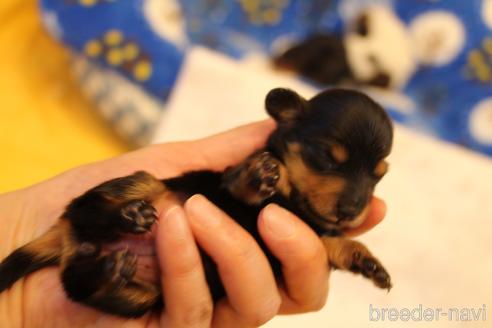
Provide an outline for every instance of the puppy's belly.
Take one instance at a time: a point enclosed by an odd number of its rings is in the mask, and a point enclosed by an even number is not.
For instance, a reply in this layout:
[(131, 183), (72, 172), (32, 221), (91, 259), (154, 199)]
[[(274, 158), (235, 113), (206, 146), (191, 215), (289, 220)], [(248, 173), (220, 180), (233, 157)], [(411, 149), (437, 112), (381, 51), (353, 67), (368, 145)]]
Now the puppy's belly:
[(137, 279), (149, 282), (155, 285), (159, 285), (160, 283), (159, 279), (160, 275), (159, 267), (157, 261), (157, 257), (154, 255), (150, 256), (139, 256), (137, 263), (137, 268), (136, 277)]

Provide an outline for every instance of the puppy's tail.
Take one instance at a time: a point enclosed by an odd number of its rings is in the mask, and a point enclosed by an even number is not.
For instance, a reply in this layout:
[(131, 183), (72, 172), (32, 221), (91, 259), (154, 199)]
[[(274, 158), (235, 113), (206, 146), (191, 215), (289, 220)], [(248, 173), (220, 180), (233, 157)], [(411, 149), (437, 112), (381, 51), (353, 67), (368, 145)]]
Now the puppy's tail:
[(17, 249), (5, 258), (0, 264), (0, 293), (9, 288), (18, 280), (28, 274), (47, 266), (57, 264), (59, 260), (61, 251), (61, 244), (60, 227), (56, 225), (39, 237), (31, 242)]

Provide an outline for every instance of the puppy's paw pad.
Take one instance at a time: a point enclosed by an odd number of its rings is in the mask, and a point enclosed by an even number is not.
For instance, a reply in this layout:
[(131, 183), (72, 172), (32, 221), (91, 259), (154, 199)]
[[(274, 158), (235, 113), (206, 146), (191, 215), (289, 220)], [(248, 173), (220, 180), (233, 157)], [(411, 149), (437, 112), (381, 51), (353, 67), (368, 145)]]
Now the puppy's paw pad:
[(264, 197), (268, 197), (272, 196), (275, 192), (276, 187), (280, 177), (279, 162), (268, 152), (262, 152), (257, 158), (254, 162), (253, 169), (253, 175), (251, 181), (252, 187), (256, 189), (259, 194)]
[(123, 217), (126, 228), (131, 232), (136, 233), (143, 233), (149, 231), (152, 226), (157, 219), (157, 212), (155, 208), (149, 203), (143, 200), (136, 200), (128, 203), (121, 208), (121, 216)]

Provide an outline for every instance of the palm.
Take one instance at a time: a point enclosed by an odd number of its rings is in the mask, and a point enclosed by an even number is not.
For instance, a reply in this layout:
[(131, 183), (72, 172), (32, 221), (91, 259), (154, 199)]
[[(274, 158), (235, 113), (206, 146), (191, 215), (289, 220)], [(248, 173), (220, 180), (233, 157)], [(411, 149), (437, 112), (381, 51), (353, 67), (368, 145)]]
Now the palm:
[[(109, 179), (133, 173), (138, 170), (145, 170), (161, 178), (178, 175), (184, 171), (203, 169), (220, 169), (239, 161), (261, 145), (270, 129), (263, 126), (247, 141), (239, 140), (239, 144), (229, 144), (230, 148), (224, 148), (223, 142), (219, 142), (216, 148), (213, 137), (203, 141), (208, 144), (205, 148), (198, 142), (186, 144), (170, 144), (159, 146), (151, 146), (117, 158), (75, 169), (33, 187), (13, 193), (12, 198), (16, 200), (22, 199), (37, 200), (19, 204), (17, 211), (10, 209), (14, 216), (20, 214), (15, 219), (9, 220), (0, 229), (0, 236), (15, 238), (0, 246), (0, 259), (20, 245), (24, 244), (48, 229), (63, 212), (64, 207), (73, 198), (95, 185)], [(120, 327), (125, 321), (133, 327), (143, 327), (157, 322), (157, 317), (149, 318), (150, 314), (139, 319), (130, 321), (114, 316), (105, 314), (71, 301), (66, 297), (60, 282), (57, 268), (53, 267), (41, 270), (28, 276), (23, 283), (17, 283), (7, 292), (0, 295), (0, 306), (6, 305), (8, 312), (12, 312), (11, 308), (21, 308), (24, 315), (23, 326), (32, 327), (39, 326), (48, 321), (52, 322), (54, 317), (58, 327), (81, 327), (98, 325), (105, 326), (112, 325)], [(15, 306), (8, 300), (14, 299)], [(12, 321), (12, 326), (16, 326)]]

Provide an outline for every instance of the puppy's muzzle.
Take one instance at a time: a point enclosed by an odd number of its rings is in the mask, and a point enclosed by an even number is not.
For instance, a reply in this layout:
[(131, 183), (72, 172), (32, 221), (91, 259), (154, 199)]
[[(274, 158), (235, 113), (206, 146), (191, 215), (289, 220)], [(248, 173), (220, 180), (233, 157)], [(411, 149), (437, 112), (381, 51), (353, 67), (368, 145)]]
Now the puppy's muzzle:
[(366, 197), (358, 197), (350, 200), (350, 201), (345, 200), (340, 201), (337, 206), (336, 215), (338, 219), (338, 222), (342, 222), (351, 221), (358, 217), (363, 210), (367, 202)]
[(337, 213), (338, 222), (343, 222), (350, 221), (354, 219), (358, 216), (362, 209), (354, 206), (343, 206), (338, 208)]

